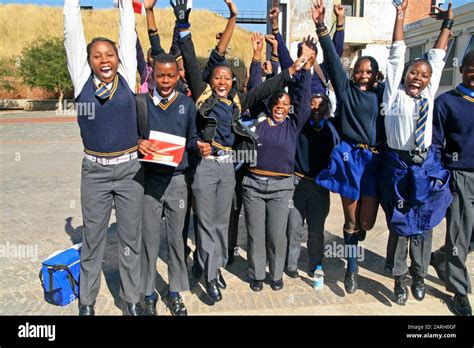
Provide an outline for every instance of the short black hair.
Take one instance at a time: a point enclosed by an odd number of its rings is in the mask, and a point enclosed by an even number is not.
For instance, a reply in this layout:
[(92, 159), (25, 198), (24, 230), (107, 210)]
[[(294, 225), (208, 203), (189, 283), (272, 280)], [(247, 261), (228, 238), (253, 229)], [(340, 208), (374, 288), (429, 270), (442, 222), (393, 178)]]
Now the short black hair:
[(273, 109), (278, 103), (281, 98), (285, 96), (286, 96), (290, 97), (288, 93), (282, 90), (281, 91), (274, 93), (269, 100), (268, 105), (269, 110)]
[(103, 37), (97, 37), (93, 39), (92, 40), (87, 46), (87, 61), (89, 62), (90, 57), (92, 49), (95, 44), (99, 42), (106, 42), (112, 45), (113, 48), (118, 58), (118, 56), (119, 56), (117, 47), (115, 42), (107, 38)]
[(356, 62), (354, 66), (354, 70), (358, 68), (356, 67), (364, 60), (369, 60), (371, 64), (373, 71), (374, 75), (375, 74), (379, 73), (379, 65), (377, 61), (374, 57), (370, 56), (361, 56)]
[(175, 57), (169, 54), (163, 53), (161, 54), (153, 57), (154, 59), (154, 70), (156, 70), (157, 63), (158, 64), (174, 64), (178, 70), (178, 67), (177, 62)]
[(463, 67), (470, 65), (474, 65), (474, 50), (470, 50), (472, 51), (467, 52), (463, 59), (462, 64)]

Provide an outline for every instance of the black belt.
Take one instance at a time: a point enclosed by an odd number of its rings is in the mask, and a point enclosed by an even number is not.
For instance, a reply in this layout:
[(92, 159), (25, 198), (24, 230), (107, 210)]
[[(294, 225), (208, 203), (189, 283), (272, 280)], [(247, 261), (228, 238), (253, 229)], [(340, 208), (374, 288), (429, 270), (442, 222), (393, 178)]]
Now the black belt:
[(414, 156), (418, 155), (422, 155), (428, 153), (429, 149), (429, 147), (425, 149), (401, 150), (393, 149), (390, 149), (400, 154)]

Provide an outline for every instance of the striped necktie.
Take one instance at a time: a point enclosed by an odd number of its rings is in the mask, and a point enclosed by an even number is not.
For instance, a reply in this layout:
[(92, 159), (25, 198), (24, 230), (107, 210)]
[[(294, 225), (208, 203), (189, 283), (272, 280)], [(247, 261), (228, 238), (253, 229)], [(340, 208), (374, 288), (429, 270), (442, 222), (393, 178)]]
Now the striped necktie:
[(100, 82), (96, 90), (95, 95), (99, 98), (103, 100), (108, 99), (111, 95), (113, 89), (116, 82), (116, 78), (114, 78), (110, 90), (108, 89), (106, 84), (102, 82)]
[(425, 150), (425, 136), (426, 128), (428, 117), (428, 112), (429, 104), (427, 98), (419, 97), (419, 108), (420, 112), (419, 117), (417, 123), (415, 135), (415, 144), (418, 149)]

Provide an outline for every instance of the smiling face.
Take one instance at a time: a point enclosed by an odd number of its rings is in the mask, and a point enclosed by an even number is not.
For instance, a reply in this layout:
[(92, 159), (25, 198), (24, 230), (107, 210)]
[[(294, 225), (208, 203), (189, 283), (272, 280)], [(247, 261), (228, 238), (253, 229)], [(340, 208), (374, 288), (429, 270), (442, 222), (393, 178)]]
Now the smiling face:
[(271, 111), (272, 111), (272, 117), (275, 122), (279, 123), (283, 121), (288, 115), (290, 110), (291, 104), (290, 98), (288, 94), (284, 94), (283, 96), (279, 98), (277, 103), (274, 104)]
[(89, 58), (89, 63), (92, 69), (94, 74), (103, 82), (107, 84), (113, 81), (117, 73), (119, 61), (117, 53), (115, 47), (111, 43), (104, 41), (97, 41), (91, 48)]
[(212, 88), (216, 92), (219, 97), (226, 98), (229, 94), (232, 88), (233, 82), (233, 75), (231, 69), (227, 67), (218, 67), (214, 69), (211, 77), (210, 84)]
[(462, 82), (464, 86), (471, 90), (474, 90), (474, 55), (473, 53), (473, 58), (471, 62), (465, 62), (462, 67), (461, 65), (460, 71), (462, 75)]
[(377, 72), (373, 70), (373, 68), (370, 59), (361, 59), (356, 65), (354, 69), (353, 78), (355, 84), (359, 86), (362, 91), (367, 91), (371, 89), (374, 85), (376, 81), (377, 77)]
[(168, 98), (173, 92), (176, 86), (179, 76), (177, 67), (176, 63), (167, 62), (163, 63), (156, 62), (154, 71), (156, 84), (156, 89), (160, 96), (164, 98)]
[(415, 97), (419, 96), (430, 82), (431, 76), (431, 67), (428, 63), (424, 62), (415, 62), (409, 67), (406, 75), (405, 76), (405, 90), (407, 94), (411, 97)]

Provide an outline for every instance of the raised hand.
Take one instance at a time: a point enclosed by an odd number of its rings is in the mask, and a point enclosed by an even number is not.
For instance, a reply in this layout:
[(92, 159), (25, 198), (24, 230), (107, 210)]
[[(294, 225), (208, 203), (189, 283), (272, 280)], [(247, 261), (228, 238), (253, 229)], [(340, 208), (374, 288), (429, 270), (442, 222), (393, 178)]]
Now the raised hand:
[(279, 25), (279, 14), (280, 12), (279, 7), (274, 7), (270, 10), (269, 14), (269, 18), (272, 24), (272, 28), (275, 29), (277, 29)]
[(238, 13), (238, 11), (237, 7), (233, 1), (231, 0), (224, 0), (224, 1), (228, 7), (230, 12), (230, 17), (236, 17)]
[(326, 10), (323, 0), (316, 0), (311, 9), (312, 15), (313, 20), (315, 24), (323, 24), (325, 16)]
[(275, 37), (274, 35), (266, 35), (265, 37), (265, 41), (269, 44), (273, 46), (271, 47), (277, 47), (278, 45), (278, 41)]
[[(452, 19), (453, 19), (452, 3), (450, 0), (447, 10), (443, 10), (440, 8), (436, 6), (432, 6), (431, 9), (432, 12), (429, 14), (431, 18), (433, 18), (437, 20)], [(437, 10), (439, 12), (434, 12)]]
[(343, 5), (339, 5), (341, 4), (337, 5), (334, 5), (334, 12), (335, 16), (339, 18), (340, 17), (344, 17), (345, 15), (344, 9)]
[(151, 10), (153, 9), (155, 5), (157, 0), (145, 0), (144, 3), (145, 9), (147, 10)]
[(254, 52), (258, 52), (261, 53), (263, 49), (263, 45), (264, 39), (262, 34), (260, 33), (255, 32), (251, 34), (251, 38)]
[(314, 63), (316, 58), (315, 52), (316, 53), (315, 49), (317, 41), (312, 37), (308, 35), (308, 37), (303, 40), (302, 51), (302, 56), (310, 57), (309, 59), (309, 63), (311, 67)]
[(188, 8), (188, 0), (170, 0), (170, 3), (173, 9), (177, 22), (183, 24), (188, 24), (189, 22), (189, 16), (191, 11), (191, 7)]
[(268, 61), (264, 62), (262, 68), (263, 68), (263, 72), (267, 75), (271, 75), (273, 73), (273, 69), (272, 64), (270, 60), (266, 60)]
[(289, 68), (289, 72), (291, 76), (293, 76), (299, 71), (304, 68), (305, 70), (309, 70), (311, 67), (310, 61), (314, 59), (314, 54), (310, 56), (303, 56), (303, 55), (295, 61), (293, 65)]
[(406, 12), (406, 11), (408, 7), (408, 2), (409, 2), (408, 0), (404, 0), (400, 5), (396, 6), (397, 10), (397, 12), (403, 11), (401, 12)]
[(197, 145), (201, 157), (206, 157), (210, 156), (212, 149), (210, 144), (206, 142), (197, 141)]

